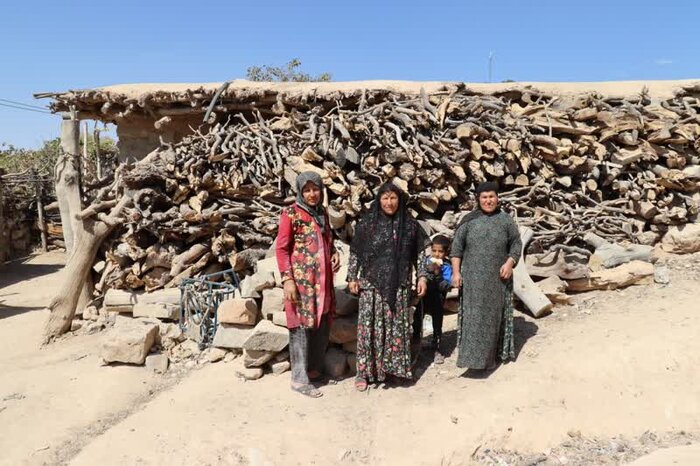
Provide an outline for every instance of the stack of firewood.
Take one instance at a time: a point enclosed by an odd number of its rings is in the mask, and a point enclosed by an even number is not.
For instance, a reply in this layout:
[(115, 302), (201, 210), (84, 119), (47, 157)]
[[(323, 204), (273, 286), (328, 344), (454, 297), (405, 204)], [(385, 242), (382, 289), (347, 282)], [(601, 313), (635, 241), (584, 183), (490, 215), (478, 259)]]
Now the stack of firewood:
[(521, 89), (490, 95), (475, 95), (467, 90), (412, 96), (386, 94), (310, 109), (276, 108), (274, 114), (255, 111), (229, 115), (227, 120), (205, 127), (173, 145), (166, 144), (133, 166), (119, 167), (114, 184), (98, 192), (86, 216), (115, 205), (117, 197), (127, 194), (134, 199), (123, 224), (103, 246), (95, 264), (97, 290), (103, 292), (108, 288), (152, 289), (175, 286), (180, 279), (232, 267), (241, 272), (252, 268), (274, 242), (280, 209), (293, 200), (294, 179), (301, 171), (314, 170), (323, 177), (331, 223), (341, 239), (350, 239), (354, 222), (381, 183), (391, 180), (410, 195), (412, 211), (431, 232), (448, 232), (455, 227), (456, 213), (474, 208), (473, 187), (484, 180), (499, 180), (504, 207), (534, 232), (531, 247), (540, 252), (558, 248), (591, 249), (582, 238), (587, 231), (607, 240), (655, 243), (669, 226), (696, 220), (700, 197), (700, 86), (682, 90), (672, 99), (652, 103), (643, 92), (635, 99), (603, 98), (597, 95), (557, 96)]

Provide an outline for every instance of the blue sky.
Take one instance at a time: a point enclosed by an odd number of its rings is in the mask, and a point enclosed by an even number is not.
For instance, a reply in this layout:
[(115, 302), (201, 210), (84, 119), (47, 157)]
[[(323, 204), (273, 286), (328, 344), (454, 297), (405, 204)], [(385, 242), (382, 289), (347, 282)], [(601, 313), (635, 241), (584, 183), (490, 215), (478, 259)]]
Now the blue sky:
[[(17, 2), (4, 1), (0, 7), (0, 98), (38, 105), (31, 93), (131, 82), (190, 82), (219, 81), (243, 77), (249, 65), (282, 64), (297, 56), (308, 73), (332, 72), (334, 80), (382, 79), (488, 81), (488, 53), (494, 52), (493, 81), (579, 81), (700, 78), (700, 1), (567, 0), (413, 1), (225, 1), (199, 0), (195, 2), (128, 0), (116, 2), (26, 0)], [(0, 141), (31, 148), (58, 134), (59, 117), (0, 106)]]

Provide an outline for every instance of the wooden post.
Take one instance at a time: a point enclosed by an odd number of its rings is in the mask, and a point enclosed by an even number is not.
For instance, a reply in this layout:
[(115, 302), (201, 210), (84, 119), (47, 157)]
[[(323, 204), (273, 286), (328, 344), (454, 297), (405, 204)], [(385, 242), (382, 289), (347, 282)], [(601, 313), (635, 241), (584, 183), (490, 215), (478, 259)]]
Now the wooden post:
[(36, 183), (37, 210), (38, 218), (38, 222), (40, 230), (42, 249), (43, 253), (48, 251), (48, 247), (47, 228), (44, 216), (44, 209), (42, 196), (43, 194), (43, 188), (41, 180), (37, 180)]
[(0, 169), (0, 265), (7, 259), (7, 254), (6, 229), (4, 223), (4, 207), (3, 186), (2, 177), (3, 171), (4, 170)]
[(103, 174), (102, 173), (102, 164), (100, 146), (100, 131), (97, 126), (98, 124), (96, 121), (93, 133), (94, 142), (95, 146), (96, 160), (96, 177), (98, 181), (102, 179)]
[(62, 155), (57, 159), (54, 175), (56, 194), (59, 207), (66, 251), (69, 258), (73, 251), (74, 239), (76, 227), (75, 215), (82, 210), (79, 188), (79, 174), (78, 170), (80, 154), (79, 139), (80, 135), (79, 122), (74, 112), (62, 114), (61, 137), (61, 143)]

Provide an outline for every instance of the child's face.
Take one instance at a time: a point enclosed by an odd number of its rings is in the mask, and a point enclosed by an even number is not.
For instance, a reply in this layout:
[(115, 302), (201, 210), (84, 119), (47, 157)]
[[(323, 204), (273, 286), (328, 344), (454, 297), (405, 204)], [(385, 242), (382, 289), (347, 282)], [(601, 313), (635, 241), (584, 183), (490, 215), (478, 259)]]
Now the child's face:
[(438, 245), (434, 244), (432, 245), (431, 246), (431, 253), (432, 257), (439, 259), (443, 259), (445, 258), (447, 253), (445, 249), (442, 245)]

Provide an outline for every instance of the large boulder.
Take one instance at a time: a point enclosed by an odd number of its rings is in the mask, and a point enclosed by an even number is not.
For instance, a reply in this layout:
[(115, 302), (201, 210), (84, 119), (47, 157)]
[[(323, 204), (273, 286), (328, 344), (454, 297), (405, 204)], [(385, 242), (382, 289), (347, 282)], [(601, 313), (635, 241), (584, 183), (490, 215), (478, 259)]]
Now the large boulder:
[(250, 326), (235, 325), (229, 324), (218, 324), (212, 345), (212, 346), (221, 348), (234, 349), (238, 350), (242, 349), (245, 342), (252, 334), (254, 327)]
[(219, 323), (245, 325), (255, 325), (258, 315), (258, 307), (256, 301), (251, 298), (232, 298), (221, 302), (218, 307), (217, 312), (217, 319)]
[(332, 343), (343, 344), (357, 340), (357, 315), (340, 317), (334, 319), (330, 330), (330, 340)]
[(335, 287), (336, 309), (336, 314), (342, 316), (354, 314), (358, 311), (358, 307), (359, 303), (358, 297), (352, 294), (345, 288)]
[(243, 348), (247, 350), (278, 352), (284, 349), (289, 344), (289, 333), (288, 329), (276, 325), (268, 320), (262, 320), (257, 324), (252, 333), (244, 343)]
[(347, 357), (346, 353), (340, 349), (334, 347), (330, 347), (325, 355), (324, 364), (325, 373), (333, 378), (339, 378), (343, 376), (348, 368)]
[(662, 250), (674, 253), (692, 253), (700, 251), (700, 223), (689, 223), (684, 225), (670, 227), (668, 231), (664, 236), (662, 240)]
[(158, 325), (152, 322), (145, 321), (118, 316), (112, 329), (105, 334), (102, 344), (101, 356), (106, 363), (115, 362), (143, 365), (151, 348), (155, 343), (158, 331)]

